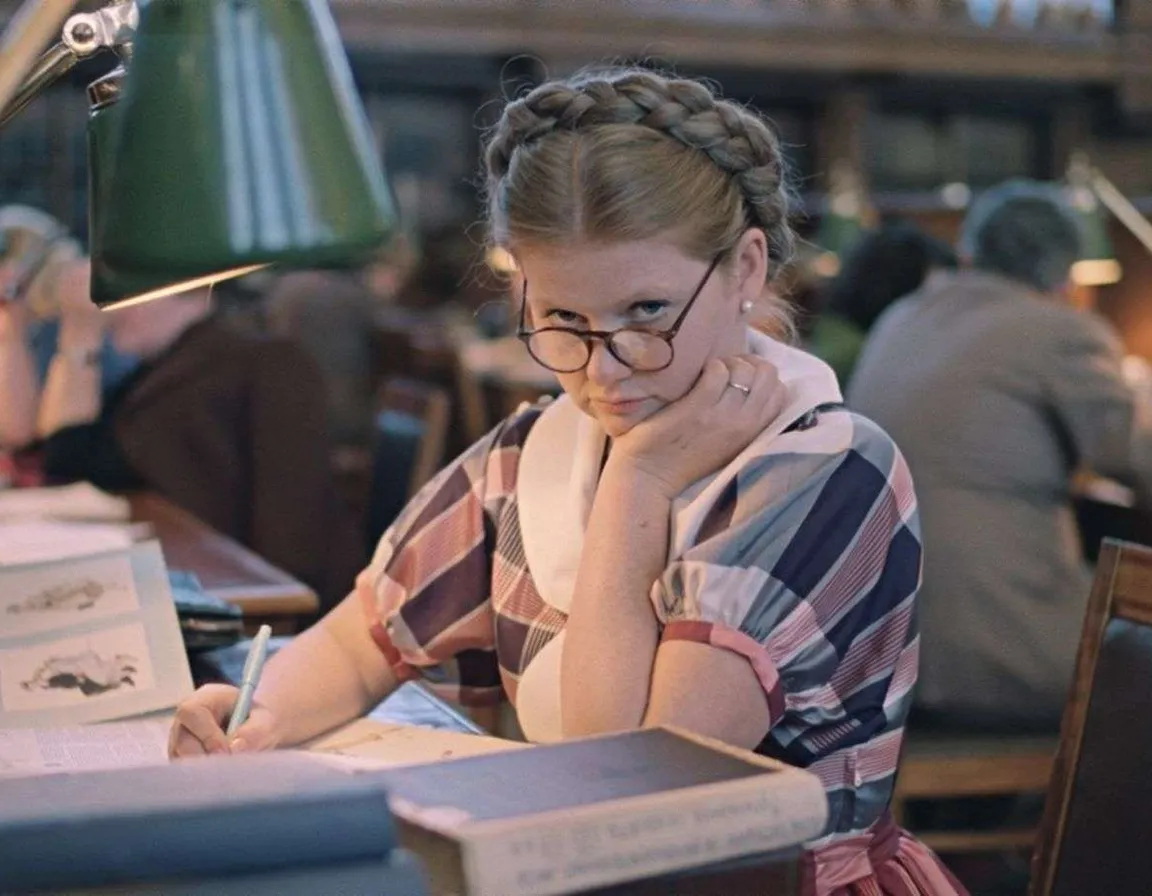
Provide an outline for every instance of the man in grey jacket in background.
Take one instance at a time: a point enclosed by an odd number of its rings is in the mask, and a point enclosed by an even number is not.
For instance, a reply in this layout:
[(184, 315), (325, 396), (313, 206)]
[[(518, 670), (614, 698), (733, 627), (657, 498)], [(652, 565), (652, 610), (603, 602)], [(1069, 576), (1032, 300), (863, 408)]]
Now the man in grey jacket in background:
[(922, 641), (917, 707), (932, 720), (988, 728), (1056, 730), (1069, 685), (1092, 574), (1084, 562), (1071, 499), (1072, 476), (1082, 467), (1133, 486), (1141, 498), (1152, 493), (1152, 409), (1140, 402), (1121, 374), (1121, 348), (1115, 333), (1096, 315), (1076, 311), (1067, 301), (1071, 265), (1080, 257), (1081, 235), (1074, 214), (1054, 187), (1014, 180), (989, 191), (973, 206), (962, 227), (959, 250), (967, 265), (956, 274), (936, 274), (921, 290), (895, 304), (872, 329), (851, 383), (847, 404), (885, 427), (907, 457), (919, 497), (925, 549), (924, 579), (919, 601)]

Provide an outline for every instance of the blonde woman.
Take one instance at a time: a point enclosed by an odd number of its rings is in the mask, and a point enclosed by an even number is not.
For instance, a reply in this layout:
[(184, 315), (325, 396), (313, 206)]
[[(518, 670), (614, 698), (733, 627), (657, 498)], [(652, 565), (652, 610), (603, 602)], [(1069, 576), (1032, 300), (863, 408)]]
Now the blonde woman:
[(532, 357), (557, 373), (566, 395), (513, 414), (429, 483), (386, 534), (351, 596), (269, 663), (249, 721), (229, 743), (221, 729), (237, 697), (233, 687), (205, 687), (180, 708), (170, 741), (173, 755), (260, 749), (297, 743), (366, 710), (406, 679), (420, 676), (466, 705), (507, 702), (524, 737), (537, 743), (667, 722), (812, 769), (825, 782), (831, 812), (827, 835), (809, 846), (804, 871), (806, 893), (962, 893), (926, 848), (895, 827), (887, 812), (919, 652), (913, 610), (921, 557), (913, 488), (901, 455), (879, 427), (842, 409), (835, 377), (825, 364), (754, 329), (764, 290), (791, 250), (784, 165), (777, 137), (759, 117), (696, 83), (638, 71), (609, 71), (544, 84), (508, 105), (486, 148), (492, 239), (514, 256), (523, 278), (519, 333)]

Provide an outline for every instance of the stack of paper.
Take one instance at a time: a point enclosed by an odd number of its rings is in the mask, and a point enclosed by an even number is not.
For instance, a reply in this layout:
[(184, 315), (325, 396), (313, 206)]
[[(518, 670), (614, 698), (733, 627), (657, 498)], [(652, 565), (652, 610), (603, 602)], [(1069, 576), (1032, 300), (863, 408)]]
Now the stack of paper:
[(47, 520), (6, 521), (0, 520), (0, 566), (27, 563), (34, 563), (105, 552), (125, 548), (133, 543), (140, 531), (136, 525), (123, 523), (88, 523)]
[(131, 514), (128, 500), (104, 492), (87, 482), (80, 482), (65, 486), (4, 490), (0, 491), (0, 520), (33, 519), (81, 520), (109, 522), (126, 522)]

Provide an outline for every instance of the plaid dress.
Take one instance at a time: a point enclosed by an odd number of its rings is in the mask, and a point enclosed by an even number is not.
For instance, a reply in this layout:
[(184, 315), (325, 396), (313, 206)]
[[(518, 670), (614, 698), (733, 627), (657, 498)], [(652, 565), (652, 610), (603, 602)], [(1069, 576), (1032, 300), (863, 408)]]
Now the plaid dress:
[[(945, 894), (965, 892), (927, 849), (893, 824), (887, 812), (918, 663), (915, 602), (922, 562), (915, 497), (907, 467), (894, 444), (876, 425), (839, 407), (840, 393), (829, 367), (797, 350), (760, 338), (752, 348), (775, 363), (790, 397), (779, 425), (766, 431), (721, 472), (693, 486), (673, 504), (668, 565), (651, 590), (651, 603), (665, 640), (688, 639), (745, 656), (767, 694), (773, 726), (756, 751), (816, 773), (824, 785), (830, 807), (826, 835), (807, 845), (802, 877), (808, 894)], [(530, 740), (558, 737), (558, 687), (554, 683), (565, 622), (565, 600), (578, 564), (583, 524), (594, 493), (605, 439), (594, 422), (565, 398), (520, 409), (427, 484), (383, 537), (372, 562), (356, 581), (372, 636), (399, 681), (419, 677), (447, 699), (474, 705), (511, 701)]]

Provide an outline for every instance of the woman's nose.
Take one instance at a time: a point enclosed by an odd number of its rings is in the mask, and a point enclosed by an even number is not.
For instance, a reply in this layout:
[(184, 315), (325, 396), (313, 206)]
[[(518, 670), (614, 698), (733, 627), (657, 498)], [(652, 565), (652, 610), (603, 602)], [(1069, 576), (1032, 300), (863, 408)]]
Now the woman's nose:
[(596, 340), (592, 346), (591, 353), (586, 370), (586, 375), (589, 381), (598, 384), (611, 384), (626, 378), (631, 372), (629, 368), (615, 357), (602, 340)]

